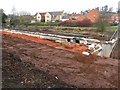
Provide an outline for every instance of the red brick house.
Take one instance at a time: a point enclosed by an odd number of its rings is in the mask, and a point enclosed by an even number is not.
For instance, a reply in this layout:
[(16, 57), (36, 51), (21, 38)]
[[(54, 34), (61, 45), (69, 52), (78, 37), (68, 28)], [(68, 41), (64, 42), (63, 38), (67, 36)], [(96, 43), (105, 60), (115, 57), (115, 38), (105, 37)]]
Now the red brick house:
[(77, 19), (78, 21), (82, 21), (86, 19), (89, 19), (84, 15), (82, 15), (78, 18)]
[(98, 9), (93, 9), (86, 14), (87, 15), (77, 14), (73, 14), (72, 13), (71, 18), (74, 18), (78, 21), (83, 21), (85, 19), (89, 19), (92, 23), (96, 22), (99, 18), (99, 13)]
[(87, 16), (85, 17), (88, 17), (92, 23), (96, 22), (99, 18), (99, 13), (98, 9), (93, 9), (85, 15)]

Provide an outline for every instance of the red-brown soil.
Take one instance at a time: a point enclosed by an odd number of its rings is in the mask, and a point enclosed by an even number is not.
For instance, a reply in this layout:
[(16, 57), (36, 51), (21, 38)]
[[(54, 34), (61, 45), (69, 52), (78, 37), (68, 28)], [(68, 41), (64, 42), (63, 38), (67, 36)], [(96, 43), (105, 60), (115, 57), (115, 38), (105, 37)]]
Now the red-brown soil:
[[(60, 49), (57, 49), (53, 47), (38, 43), (27, 40), (12, 36), (8, 35), (3, 35), (3, 43), (2, 41), (3, 46), (3, 50), (5, 50), (9, 53), (12, 53), (13, 55), (21, 60), (21, 62), (29, 62), (34, 65), (38, 69), (45, 72), (49, 75), (54, 76), (52, 77), (57, 77), (59, 81), (66, 83), (68, 85), (80, 88), (117, 88), (118, 86), (118, 60), (109, 58), (100, 57), (92, 55), (87, 56), (80, 54), (64, 50)], [(10, 81), (9, 85), (11, 83)], [(24, 67), (23, 68), (25, 71)]]
[(43, 44), (57, 48), (66, 50), (74, 52), (81, 53), (84, 51), (89, 51), (87, 47), (85, 45), (74, 43), (58, 43), (47, 40), (39, 37), (31, 36), (24, 34), (11, 33), (6, 31), (2, 31), (2, 33), (7, 34), (14, 36), (15, 36), (28, 40), (34, 41), (34, 42)]
[(14, 56), (14, 54), (10, 53), (9, 53), (5, 50), (3, 48), (3, 54), (2, 61), (3, 59), (2, 66), (3, 69), (1, 70), (3, 71), (2, 76), (2, 83), (3, 81), (2, 86), (4, 88), (69, 88), (67, 87), (72, 88), (72, 86), (69, 86), (62, 82), (61, 82), (55, 78), (56, 77), (50, 75), (45, 72), (40, 70), (41, 69), (36, 68), (35, 65), (29, 62), (22, 62), (20, 59), (20, 58)]

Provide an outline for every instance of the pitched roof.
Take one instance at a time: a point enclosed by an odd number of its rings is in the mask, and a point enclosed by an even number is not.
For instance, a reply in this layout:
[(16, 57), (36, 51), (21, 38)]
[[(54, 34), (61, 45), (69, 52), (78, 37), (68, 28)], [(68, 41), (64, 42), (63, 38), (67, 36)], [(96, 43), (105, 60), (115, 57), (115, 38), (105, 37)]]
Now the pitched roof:
[(45, 19), (45, 16), (46, 12), (42, 13), (36, 13), (35, 16), (38, 14), (40, 14), (42, 19)]
[(62, 19), (70, 19), (70, 17), (68, 16), (63, 16)]
[(43, 16), (47, 13), (46, 12), (44, 13), (36, 13), (35, 16), (38, 14), (41, 14), (39, 15)]
[(63, 14), (65, 15), (61, 18), (64, 19), (70, 19), (70, 16), (66, 13)]
[(38, 13), (42, 16), (43, 16), (47, 13)]
[(88, 19), (86, 16), (82, 15), (78, 18), (76, 19), (79, 21), (81, 21), (85, 19)]
[(36, 16), (38, 13), (35, 14), (35, 15)]
[(45, 14), (47, 13), (38, 13), (40, 14), (42, 19), (45, 19)]
[(98, 9), (92, 9), (91, 11), (86, 14), (86, 15), (91, 21), (92, 22), (96, 22), (99, 18), (99, 13)]
[(53, 19), (54, 19), (58, 16), (59, 16), (64, 12), (62, 11), (55, 11), (53, 12), (49, 12), (52, 18)]
[(78, 18), (82, 16), (82, 14), (73, 14), (72, 13), (71, 18), (79, 19)]
[(55, 11), (53, 12), (48, 12), (52, 15), (57, 16), (62, 14), (64, 12), (62, 11)]
[(73, 14), (70, 16), (76, 17), (77, 16), (81, 16), (81, 14)]

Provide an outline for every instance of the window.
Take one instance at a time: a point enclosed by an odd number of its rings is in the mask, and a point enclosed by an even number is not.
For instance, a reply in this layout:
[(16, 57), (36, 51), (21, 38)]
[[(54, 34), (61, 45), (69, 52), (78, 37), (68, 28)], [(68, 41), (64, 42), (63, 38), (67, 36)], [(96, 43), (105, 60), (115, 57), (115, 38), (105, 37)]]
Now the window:
[(49, 18), (49, 16), (46, 17)]

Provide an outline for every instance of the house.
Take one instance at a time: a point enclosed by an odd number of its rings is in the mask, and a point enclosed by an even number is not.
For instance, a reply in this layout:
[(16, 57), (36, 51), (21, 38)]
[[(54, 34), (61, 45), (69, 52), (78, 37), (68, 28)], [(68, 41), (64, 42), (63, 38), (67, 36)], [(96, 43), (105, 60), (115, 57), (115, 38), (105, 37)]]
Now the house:
[(114, 14), (113, 16), (112, 14), (111, 21), (114, 22), (119, 23), (120, 21), (120, 14)]
[(79, 14), (73, 14), (72, 13), (71, 18), (74, 18), (78, 21), (82, 21), (86, 19), (90, 20), (92, 23), (96, 22), (99, 18), (99, 13), (98, 9), (93, 9), (91, 10), (87, 13), (85, 15)]
[(86, 16), (86, 17), (90, 19), (91, 22), (94, 23), (99, 19), (99, 10), (97, 9), (93, 9), (87, 13)]
[(63, 16), (61, 20), (59, 20), (63, 22), (71, 19), (70, 18), (69, 16)]
[(69, 14), (65, 13), (64, 14), (60, 20), (60, 21), (64, 22), (65, 21), (70, 20), (70, 18), (71, 18)]
[(86, 16), (81, 14), (81, 15), (78, 19), (77, 17), (77, 21), (82, 21), (86, 19), (88, 19), (88, 17), (86, 17)]
[(36, 13), (35, 16), (36, 22), (41, 22), (41, 17), (40, 13)]
[(111, 12), (107, 11), (109, 12), (99, 11), (100, 16), (103, 16), (101, 15), (105, 16), (105, 18), (108, 23), (112, 23), (115, 22), (116, 19), (115, 18), (117, 14), (116, 12)]
[(31, 20), (31, 23), (35, 23), (36, 21), (35, 20)]
[(64, 16), (64, 9), (63, 11), (59, 11), (49, 12), (51, 16), (51, 21), (53, 22), (57, 21), (55, 20), (61, 21), (63, 16)]
[(72, 13), (71, 18), (77, 19), (81, 17), (83, 15), (81, 14), (73, 14)]
[(50, 13), (46, 12), (44, 13), (36, 13), (35, 16), (36, 21), (39, 22), (43, 21), (46, 22), (50, 22), (51, 21), (51, 17)]
[(41, 17), (41, 20), (44, 20), (46, 22), (50, 22), (51, 20), (51, 15), (47, 12), (45, 13), (40, 13)]
[(44, 20), (46, 22), (51, 22), (49, 21), (55, 22), (56, 20), (61, 21), (64, 19), (64, 20), (67, 19), (65, 20), (69, 19), (67, 17), (63, 17), (64, 15), (64, 11), (53, 11), (55, 12), (50, 12), (40, 13), (36, 13), (35, 16), (37, 22), (40, 22)]

